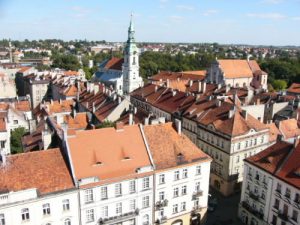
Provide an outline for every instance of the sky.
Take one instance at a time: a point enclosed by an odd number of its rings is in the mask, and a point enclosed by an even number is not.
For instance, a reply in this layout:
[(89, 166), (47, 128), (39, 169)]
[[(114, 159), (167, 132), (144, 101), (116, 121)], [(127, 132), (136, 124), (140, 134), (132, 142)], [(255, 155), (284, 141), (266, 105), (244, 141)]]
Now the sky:
[(21, 40), (46, 39), (53, 38), (67, 40), (83, 39), (92, 40), (123, 41), (127, 40), (127, 31), (131, 13), (133, 13), (136, 32), (136, 41), (141, 42), (177, 42), (208, 43), (217, 42), (221, 44), (243, 44), (266, 45), (300, 45), (300, 0), (0, 0), (0, 39), (5, 38)]

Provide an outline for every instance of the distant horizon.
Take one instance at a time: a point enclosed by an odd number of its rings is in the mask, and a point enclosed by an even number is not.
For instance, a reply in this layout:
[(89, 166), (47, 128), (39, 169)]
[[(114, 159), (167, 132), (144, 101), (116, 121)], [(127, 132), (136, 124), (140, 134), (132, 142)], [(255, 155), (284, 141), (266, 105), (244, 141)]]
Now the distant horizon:
[(184, 0), (145, 0), (141, 1), (137, 0), (116, 0), (112, 2), (101, 0), (80, 1), (74, 0), (55, 0), (49, 1), (29, 0), (25, 2), (21, 0), (0, 0), (0, 38), (19, 40), (60, 39), (65, 41), (78, 39), (83, 40), (111, 40), (107, 42), (124, 42), (127, 38), (127, 31), (131, 13), (133, 11), (137, 42), (168, 43), (222, 43), (222, 45), (285, 46), (300, 46), (300, 0), (255, 0), (248, 2), (237, 0), (228, 1), (224, 0)]
[[(213, 42), (173, 42), (145, 41), (136, 41), (137, 44), (188, 44), (190, 45), (195, 44), (199, 44), (208, 45), (217, 44), (223, 46), (234, 46), (232, 45), (241, 46), (247, 46), (266, 47), (291, 47), (300, 48), (300, 45), (281, 45), (261, 44), (256, 44), (236, 43), (230, 43), (232, 44)], [(98, 40), (78, 39), (69, 39), (67, 40), (55, 38), (49, 38), (39, 39), (41, 38), (34, 39), (30, 39), (26, 38), (27, 40), (32, 41), (36, 41), (43, 40), (41, 41), (50, 40), (57, 40), (67, 42), (85, 41), (86, 40), (88, 42), (99, 42), (104, 41), (107, 43), (125, 43), (126, 41), (118, 41)], [(3, 38), (0, 40), (4, 40), (17, 41), (23, 42), (26, 40), (24, 39), (20, 40), (7, 38)]]

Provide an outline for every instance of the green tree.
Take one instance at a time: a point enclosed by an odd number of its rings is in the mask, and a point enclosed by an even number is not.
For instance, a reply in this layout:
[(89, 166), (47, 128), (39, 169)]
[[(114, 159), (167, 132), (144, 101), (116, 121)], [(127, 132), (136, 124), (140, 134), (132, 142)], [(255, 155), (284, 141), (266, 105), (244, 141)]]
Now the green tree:
[(281, 90), (285, 90), (287, 87), (287, 82), (284, 80), (274, 80), (272, 84), (273, 87), (276, 91)]
[(11, 153), (13, 154), (22, 153), (23, 151), (23, 149), (21, 139), (26, 133), (26, 132), (25, 128), (22, 127), (14, 129), (11, 133), (11, 139), (10, 137), (11, 145)]
[(109, 127), (114, 127), (115, 126), (115, 122), (109, 121), (104, 121), (104, 122), (96, 126), (96, 129), (104, 128)]
[(73, 70), (77, 71), (81, 66), (76, 56), (75, 55), (65, 54), (56, 54), (52, 56), (53, 62), (52, 67), (56, 68), (60, 68), (68, 70)]

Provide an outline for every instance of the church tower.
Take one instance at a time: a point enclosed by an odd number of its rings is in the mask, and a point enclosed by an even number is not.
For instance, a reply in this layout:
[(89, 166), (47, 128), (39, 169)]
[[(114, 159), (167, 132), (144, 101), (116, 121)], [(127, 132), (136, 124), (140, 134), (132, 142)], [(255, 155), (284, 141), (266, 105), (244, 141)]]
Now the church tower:
[(128, 29), (128, 39), (126, 43), (124, 53), (123, 74), (123, 94), (127, 94), (140, 87), (143, 86), (143, 80), (139, 75), (139, 50), (137, 47), (134, 36), (135, 33), (133, 21), (133, 16), (131, 15), (130, 25)]

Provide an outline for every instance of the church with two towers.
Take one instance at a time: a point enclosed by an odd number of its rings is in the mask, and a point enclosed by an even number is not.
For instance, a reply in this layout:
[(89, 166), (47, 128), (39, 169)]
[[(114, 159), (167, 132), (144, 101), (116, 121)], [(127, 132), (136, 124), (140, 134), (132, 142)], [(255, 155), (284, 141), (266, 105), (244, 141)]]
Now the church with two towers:
[(139, 50), (136, 44), (135, 39), (135, 32), (132, 15), (131, 17), (130, 24), (128, 30), (128, 39), (125, 45), (124, 52), (124, 58), (120, 58), (112, 57), (110, 59), (106, 60), (100, 64), (99, 69), (94, 76), (93, 81), (99, 81), (103, 83), (108, 86), (112, 86), (119, 95), (125, 95), (142, 86), (143, 86), (143, 80), (139, 73)]

